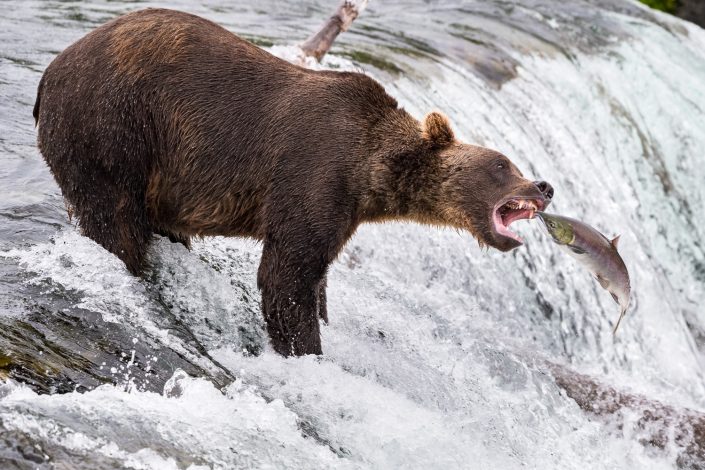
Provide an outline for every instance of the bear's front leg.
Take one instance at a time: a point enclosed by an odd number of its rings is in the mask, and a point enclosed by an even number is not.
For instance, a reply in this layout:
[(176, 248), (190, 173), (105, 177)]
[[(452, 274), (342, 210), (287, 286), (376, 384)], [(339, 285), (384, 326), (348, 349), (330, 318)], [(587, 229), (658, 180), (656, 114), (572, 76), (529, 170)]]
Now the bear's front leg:
[(271, 343), (276, 352), (284, 356), (296, 356), (322, 353), (318, 314), (321, 281), (325, 274), (326, 267), (321, 260), (306, 256), (301, 251), (287, 250), (270, 240), (265, 242), (261, 263), (258, 272), (258, 286), (262, 292), (262, 309)]

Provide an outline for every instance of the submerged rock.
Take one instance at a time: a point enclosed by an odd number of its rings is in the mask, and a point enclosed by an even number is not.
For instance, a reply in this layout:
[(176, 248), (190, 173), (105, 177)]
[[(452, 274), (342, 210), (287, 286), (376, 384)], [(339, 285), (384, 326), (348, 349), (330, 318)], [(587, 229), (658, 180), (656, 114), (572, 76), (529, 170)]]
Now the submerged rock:
[(205, 366), (208, 356), (203, 348), (184, 325), (177, 322), (168, 325), (167, 320), (171, 315), (167, 309), (164, 313), (165, 334), (173, 335), (173, 341), (183, 347), (181, 353), (171, 345), (125, 323), (105, 322), (101, 313), (78, 307), (81, 299), (71, 292), (43, 292), (35, 287), (18, 282), (16, 286), (22, 299), (13, 316), (0, 316), (0, 372), (3, 376), (25, 384), (38, 393), (57, 393), (88, 390), (105, 383), (119, 384), (144, 390), (161, 392), (165, 383), (178, 368), (194, 376), (208, 377), (220, 388), (234, 380), (233, 376), (213, 362)]

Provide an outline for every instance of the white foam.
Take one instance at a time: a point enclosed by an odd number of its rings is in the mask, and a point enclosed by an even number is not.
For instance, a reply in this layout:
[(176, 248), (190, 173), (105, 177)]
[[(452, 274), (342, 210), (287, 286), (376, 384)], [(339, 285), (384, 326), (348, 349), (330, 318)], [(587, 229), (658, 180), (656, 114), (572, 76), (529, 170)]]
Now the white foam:
[(47, 445), (55, 444), (74, 452), (79, 460), (81, 454), (92, 458), (98, 453), (133, 468), (158, 470), (184, 468), (196, 469), (201, 468), (285, 468), (299, 469), (352, 468), (348, 463), (339, 459), (329, 448), (303, 436), (298, 428), (297, 417), (278, 400), (268, 402), (248, 389), (235, 384), (224, 395), (203, 379), (194, 379), (177, 372), (180, 392), (175, 398), (148, 392), (125, 392), (121, 388), (105, 385), (84, 394), (37, 395), (22, 386), (16, 386), (2, 398), (3, 426), (9, 430), (18, 430)]

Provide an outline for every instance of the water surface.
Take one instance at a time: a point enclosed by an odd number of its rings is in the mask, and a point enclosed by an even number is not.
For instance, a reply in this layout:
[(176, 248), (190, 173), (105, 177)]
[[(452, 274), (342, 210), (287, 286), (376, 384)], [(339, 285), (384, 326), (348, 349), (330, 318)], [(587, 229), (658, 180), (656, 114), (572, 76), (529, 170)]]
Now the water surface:
[(690, 24), (647, 10), (635, 2), (526, 0), (461, 2), (374, 1), (323, 62), (325, 68), (362, 70), (376, 78), (417, 118), (436, 108), (448, 114), (459, 137), (503, 151), (530, 177), (546, 179), (557, 188), (553, 211), (588, 221), (610, 237), (621, 233), (620, 249), (632, 275), (633, 306), (615, 339), (610, 332), (619, 310), (610, 297), (579, 266), (556, 249), (533, 222), (516, 224), (527, 244), (509, 254), (481, 250), (469, 234), (407, 224), (362, 226), (330, 271), (328, 292), (330, 325), (322, 328), (324, 356), (283, 360), (266, 345), (255, 282), (261, 247), (251, 241), (216, 238), (196, 242), (191, 252), (160, 238), (151, 253), (153, 269), (145, 279), (132, 278), (115, 257), (82, 236), (67, 217), (60, 193), (36, 148), (32, 108), (41, 72), (58, 53), (94, 27), (122, 13), (149, 6), (167, 6), (202, 15), (284, 57), (328, 16), (333, 4), (321, 1), (86, 2), (5, 0), (0, 31), (0, 361), (0, 460), (5, 468), (359, 468), (671, 468), (681, 450), (643, 447), (627, 416), (613, 423), (588, 416), (558, 387), (541, 363), (554, 361), (618, 387), (675, 405), (705, 411), (705, 253), (703, 248), (705, 188), (705, 31)]

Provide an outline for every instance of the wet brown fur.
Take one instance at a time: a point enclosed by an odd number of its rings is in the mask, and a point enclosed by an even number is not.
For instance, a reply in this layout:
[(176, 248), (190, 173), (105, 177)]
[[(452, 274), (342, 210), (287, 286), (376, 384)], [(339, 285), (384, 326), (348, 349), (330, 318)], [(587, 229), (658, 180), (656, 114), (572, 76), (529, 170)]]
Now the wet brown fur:
[(432, 112), (422, 124), (399, 107), (377, 82), (360, 73), (305, 70), (279, 59), (205, 19), (171, 10), (149, 9), (125, 15), (100, 27), (69, 47), (50, 64), (40, 82), (35, 110), (39, 131), (38, 144), (68, 203), (73, 207), (83, 233), (121, 258), (132, 273), (140, 274), (154, 232), (189, 246), (190, 237), (215, 235), (252, 237), (264, 242), (258, 277), (264, 315), (274, 349), (285, 356), (321, 352), (317, 314), (326, 319), (325, 290), (327, 269), (360, 223), (402, 219), (469, 230), (482, 243), (507, 251), (518, 244), (493, 233), (490, 215), (495, 204), (508, 194), (541, 197), (541, 193), (499, 152), (457, 142), (445, 116)]

